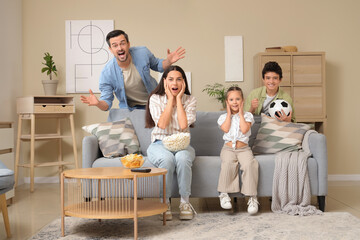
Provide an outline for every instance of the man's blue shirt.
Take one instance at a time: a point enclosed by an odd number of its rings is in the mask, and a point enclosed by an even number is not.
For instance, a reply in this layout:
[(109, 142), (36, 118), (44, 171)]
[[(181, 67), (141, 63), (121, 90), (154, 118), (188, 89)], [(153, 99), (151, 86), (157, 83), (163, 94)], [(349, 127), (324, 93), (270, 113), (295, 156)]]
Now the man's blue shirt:
[[(101, 92), (100, 100), (104, 100), (109, 106), (108, 110), (111, 109), (115, 94), (119, 102), (119, 108), (127, 108), (131, 110), (134, 109), (128, 106), (127, 101), (124, 84), (123, 74), (122, 70), (119, 66), (115, 57), (108, 62), (102, 71), (100, 77), (99, 84), (99, 88)], [(153, 71), (163, 72), (163, 67), (162, 65), (163, 59), (159, 59), (154, 56), (146, 47), (131, 47), (129, 51), (132, 58), (132, 61), (139, 73), (141, 77), (146, 89), (149, 94), (154, 90), (157, 85), (157, 81), (150, 75), (150, 69), (155, 70)]]

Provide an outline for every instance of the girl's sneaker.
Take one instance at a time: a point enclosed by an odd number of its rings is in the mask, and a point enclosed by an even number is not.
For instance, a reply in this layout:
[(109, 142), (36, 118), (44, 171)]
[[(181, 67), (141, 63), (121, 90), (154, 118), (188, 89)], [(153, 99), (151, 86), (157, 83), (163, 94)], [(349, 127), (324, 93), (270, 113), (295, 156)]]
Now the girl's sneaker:
[(223, 209), (230, 209), (232, 208), (231, 199), (227, 193), (221, 193), (219, 196), (220, 200), (220, 204)]
[(257, 197), (250, 197), (247, 204), (248, 205), (248, 209), (247, 210), (250, 215), (253, 215), (257, 213), (258, 212), (258, 208), (259, 202), (257, 201)]

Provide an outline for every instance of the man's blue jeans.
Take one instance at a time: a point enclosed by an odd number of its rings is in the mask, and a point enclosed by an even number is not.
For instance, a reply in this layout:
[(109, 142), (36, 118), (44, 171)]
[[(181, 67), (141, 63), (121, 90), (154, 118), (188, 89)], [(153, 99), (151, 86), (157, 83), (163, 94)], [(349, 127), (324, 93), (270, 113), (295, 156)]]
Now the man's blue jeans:
[[(173, 181), (174, 173), (176, 171), (177, 178), (179, 190), (179, 194), (183, 197), (189, 197), (191, 193), (192, 169), (192, 164), (195, 158), (195, 150), (190, 146), (183, 150), (175, 152), (172, 152), (166, 149), (163, 144), (161, 140), (156, 140), (155, 142), (151, 143), (147, 150), (147, 156), (149, 161), (155, 166), (159, 168), (164, 168), (168, 170), (166, 177), (166, 198), (170, 198), (172, 194), (171, 190)], [(161, 190), (162, 192), (162, 185)]]

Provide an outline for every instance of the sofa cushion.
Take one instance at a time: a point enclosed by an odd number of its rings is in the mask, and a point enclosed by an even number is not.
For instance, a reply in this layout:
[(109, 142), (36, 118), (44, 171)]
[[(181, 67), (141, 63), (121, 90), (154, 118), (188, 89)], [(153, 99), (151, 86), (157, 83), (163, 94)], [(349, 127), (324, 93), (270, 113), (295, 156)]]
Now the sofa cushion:
[(0, 195), (7, 192), (13, 188), (14, 182), (14, 171), (13, 171), (9, 169), (0, 161)]
[(306, 131), (310, 129), (310, 125), (299, 123), (283, 122), (265, 115), (266, 114), (261, 115), (262, 120), (260, 128), (258, 132), (252, 149), (255, 154), (271, 154), (276, 153), (282, 151), (290, 151), (300, 149), (303, 138)]
[(248, 144), (250, 148), (254, 145), (255, 140), (259, 129), (261, 124), (261, 115), (254, 115), (254, 123), (251, 127), (251, 134), (249, 138), (249, 142)]
[(98, 138), (100, 148), (105, 158), (106, 157), (123, 156), (127, 154), (135, 153), (139, 153), (140, 149), (140, 145), (130, 118), (126, 118), (119, 121), (94, 124), (88, 126), (84, 126), (83, 129), (88, 132), (94, 135)]
[(190, 144), (195, 150), (197, 156), (219, 156), (222, 146), (224, 145), (223, 134), (222, 130), (217, 126), (217, 121), (220, 115), (224, 113), (219, 111), (217, 112), (201, 112), (197, 112), (196, 121), (193, 128), (190, 128), (191, 135), (191, 139)]
[(130, 118), (135, 130), (135, 132), (138, 138), (140, 145), (141, 154), (145, 156), (146, 156), (146, 153), (147, 149), (151, 142), (151, 136), (152, 128), (145, 128), (145, 110), (140, 109), (136, 109), (132, 111), (130, 111), (127, 109), (111, 109), (109, 113), (108, 122), (110, 122), (117, 121), (126, 117)]

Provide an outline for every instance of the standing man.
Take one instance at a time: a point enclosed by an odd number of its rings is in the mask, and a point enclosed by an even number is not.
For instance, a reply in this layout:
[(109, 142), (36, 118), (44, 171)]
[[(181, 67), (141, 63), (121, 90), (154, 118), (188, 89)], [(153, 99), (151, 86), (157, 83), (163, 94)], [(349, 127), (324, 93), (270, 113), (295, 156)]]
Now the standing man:
[(111, 109), (113, 100), (115, 94), (119, 101), (119, 108), (127, 108), (131, 110), (136, 109), (145, 109), (149, 94), (154, 90), (157, 85), (157, 81), (150, 75), (150, 69), (155, 71), (162, 72), (175, 62), (185, 57), (185, 49), (179, 47), (176, 51), (172, 52), (168, 49), (166, 59), (161, 59), (157, 58), (145, 47), (130, 47), (129, 37), (123, 30), (114, 30), (107, 34), (106, 40), (112, 53), (115, 57), (107, 63), (100, 75), (99, 86), (101, 93), (100, 100), (95, 96), (90, 88), (89, 90), (90, 96), (81, 96), (81, 101), (90, 106), (95, 106), (104, 111)]

